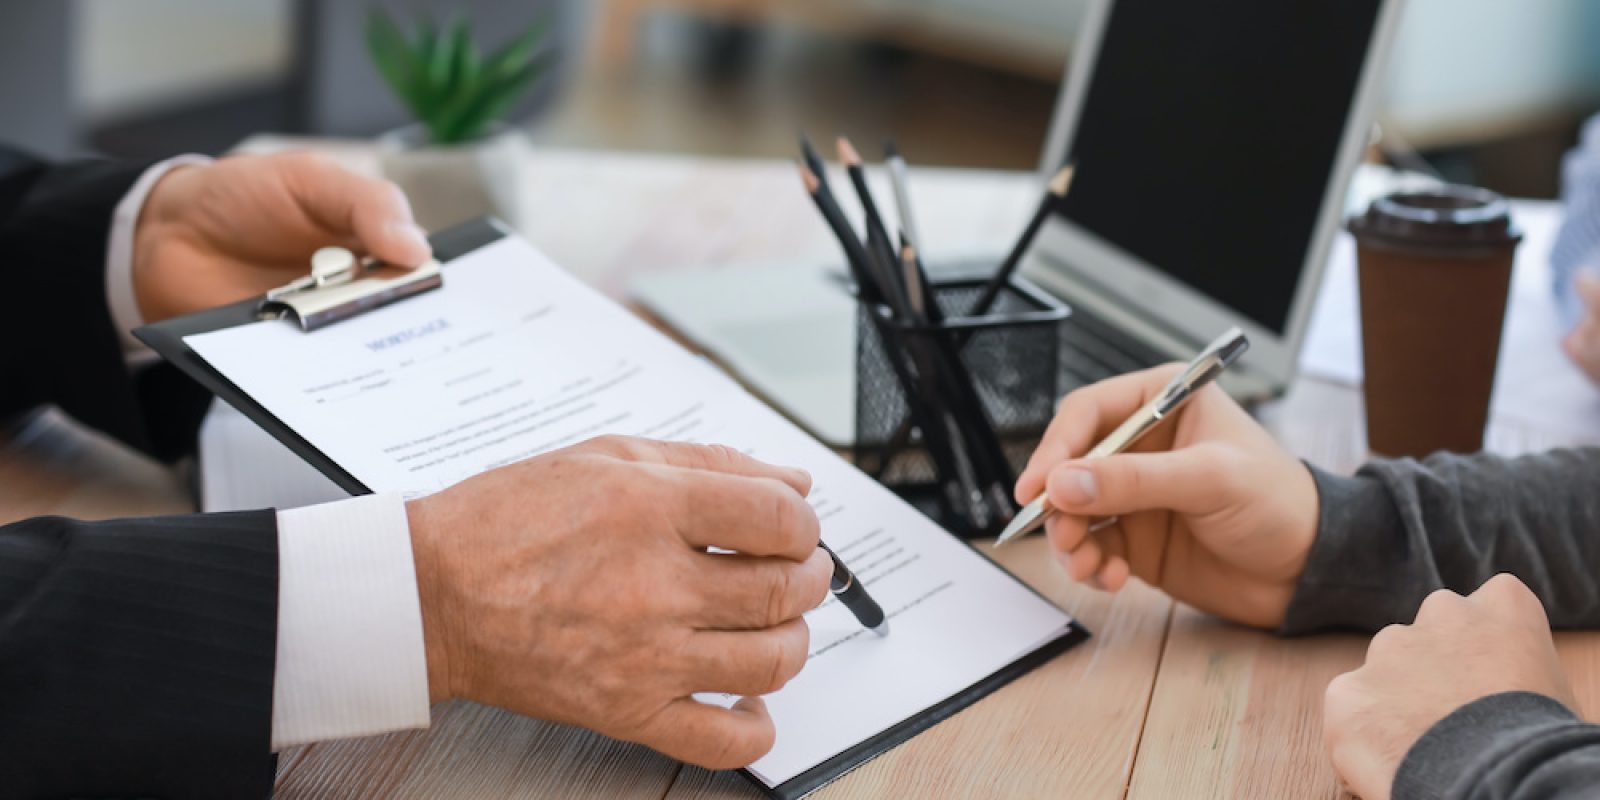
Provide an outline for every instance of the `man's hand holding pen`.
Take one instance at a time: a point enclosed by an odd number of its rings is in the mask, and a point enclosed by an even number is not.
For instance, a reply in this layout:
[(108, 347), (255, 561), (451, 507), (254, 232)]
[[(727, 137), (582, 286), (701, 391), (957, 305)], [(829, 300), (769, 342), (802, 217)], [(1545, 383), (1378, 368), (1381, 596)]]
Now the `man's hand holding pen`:
[[(775, 728), (760, 695), (776, 691), (799, 672), (809, 653), (809, 631), (802, 615), (826, 598), (835, 566), (819, 546), (819, 521), (805, 499), (811, 480), (803, 471), (769, 465), (729, 449), (609, 436), (492, 471), (407, 505), (416, 562), (432, 700), (471, 699), (534, 717), (578, 724), (711, 769), (745, 766), (772, 748)], [(692, 696), (703, 691), (746, 695), (730, 709), (699, 703)], [(708, 554), (707, 547), (737, 552)]]

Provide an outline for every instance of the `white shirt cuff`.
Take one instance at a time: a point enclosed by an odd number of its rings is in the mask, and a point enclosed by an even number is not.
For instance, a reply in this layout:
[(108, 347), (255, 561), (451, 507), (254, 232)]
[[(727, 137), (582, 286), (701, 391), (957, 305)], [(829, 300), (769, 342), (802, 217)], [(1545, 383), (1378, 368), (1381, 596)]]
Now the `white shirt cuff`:
[(395, 730), (427, 727), (431, 717), (420, 604), (407, 517), (402, 499), (396, 495), (371, 495), (278, 513), (279, 603), (271, 737), (273, 751), (314, 741), (370, 735)]
[(161, 162), (147, 169), (118, 203), (113, 214), (106, 259), (106, 294), (112, 320), (130, 364), (150, 352), (130, 332), (144, 323), (133, 288), (132, 266), (135, 229), (145, 201), (157, 182), (170, 171), (181, 166), (210, 164), (212, 160), (204, 156), (184, 155)]

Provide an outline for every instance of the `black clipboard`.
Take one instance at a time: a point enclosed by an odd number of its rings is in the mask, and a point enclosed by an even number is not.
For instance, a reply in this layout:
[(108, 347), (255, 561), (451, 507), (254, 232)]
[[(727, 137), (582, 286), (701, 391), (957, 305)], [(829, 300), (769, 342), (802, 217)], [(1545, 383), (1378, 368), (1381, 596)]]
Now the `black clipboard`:
[[(216, 370), (184, 343), (184, 337), (258, 322), (262, 297), (248, 300), (141, 327), (133, 332), (136, 337), (186, 374), (247, 417), (351, 495), (371, 494), (371, 490)], [(505, 237), (507, 230), (495, 220), (485, 218), (467, 222), (429, 236), (436, 260), (445, 263)]]
[[(186, 345), (184, 337), (258, 322), (262, 298), (257, 298), (141, 327), (133, 334), (200, 384), (228, 403), (352, 495), (369, 494), (373, 491), (253, 399)], [(771, 788), (747, 769), (738, 772), (775, 800), (796, 800), (840, 778), (874, 758), (948, 718), (1088, 638), (1088, 632), (1074, 619), (1061, 635), (952, 696), (851, 747), (787, 781)], [(508, 236), (508, 230), (492, 219), (477, 219), (429, 236), (436, 259), (443, 264)], [(987, 555), (974, 548), (979, 555), (994, 563)]]

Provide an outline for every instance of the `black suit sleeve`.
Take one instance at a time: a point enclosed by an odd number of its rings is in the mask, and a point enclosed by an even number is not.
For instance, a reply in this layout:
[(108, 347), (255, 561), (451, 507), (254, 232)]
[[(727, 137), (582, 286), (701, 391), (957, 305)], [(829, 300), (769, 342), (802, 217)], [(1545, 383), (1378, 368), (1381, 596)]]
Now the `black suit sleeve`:
[(88, 523), (43, 517), (0, 528), (0, 797), (262, 798), (270, 794), (273, 778), (270, 738), (277, 609), (277, 531), (272, 511)]
[[(277, 606), (277, 530), (271, 511), (92, 523), (45, 517), (0, 527), (0, 797), (263, 798), (271, 793), (274, 761), (269, 755)], [(104, 262), (113, 212), (142, 168), (101, 162), (51, 167), (0, 148), (0, 418), (47, 403), (150, 454), (169, 459), (189, 450), (208, 396), (167, 366), (129, 373), (107, 306)]]
[(0, 419), (46, 404), (55, 404), (77, 419), (151, 455), (169, 461), (189, 452), (209, 398), (203, 389), (166, 364), (155, 365), (132, 373), (128, 368), (106, 303), (105, 262), (113, 211), (145, 166), (89, 161), (66, 165), (46, 165), (0, 147), (0, 326)]

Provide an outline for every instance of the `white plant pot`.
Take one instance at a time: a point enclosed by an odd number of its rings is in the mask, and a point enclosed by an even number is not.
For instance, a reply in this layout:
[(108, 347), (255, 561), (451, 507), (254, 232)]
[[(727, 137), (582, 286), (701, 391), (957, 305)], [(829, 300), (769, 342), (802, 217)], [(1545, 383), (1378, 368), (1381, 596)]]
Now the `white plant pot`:
[(428, 144), (425, 130), (418, 124), (387, 133), (379, 138), (382, 172), (408, 195), (417, 223), (429, 231), (437, 231), (480, 216), (496, 216), (517, 228), (521, 224), (527, 159), (531, 147), (525, 133), (515, 128), (500, 128), (483, 138), (459, 145), (439, 146)]

